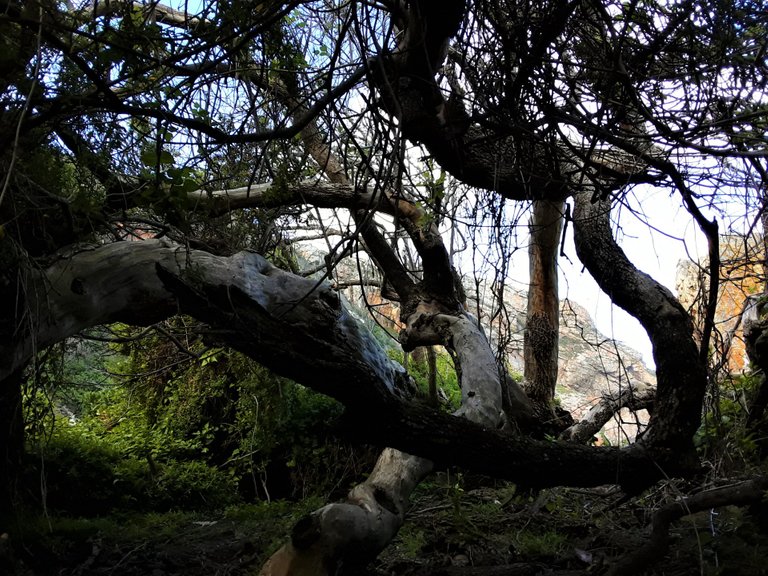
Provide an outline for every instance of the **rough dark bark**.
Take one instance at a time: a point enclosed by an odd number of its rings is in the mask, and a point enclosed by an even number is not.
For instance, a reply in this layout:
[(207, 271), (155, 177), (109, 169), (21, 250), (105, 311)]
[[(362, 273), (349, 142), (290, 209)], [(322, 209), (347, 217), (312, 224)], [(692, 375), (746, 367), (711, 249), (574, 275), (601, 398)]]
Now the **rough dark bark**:
[[(300, 537), (283, 552), (302, 565), (307, 556), (293, 554), (297, 550), (309, 551), (318, 575), (326, 565), (368, 559), (383, 547), (401, 526), (409, 492), (431, 468), (431, 460), (465, 467), (534, 487), (561, 485), (589, 486), (618, 482), (631, 492), (644, 488), (662, 475), (690, 474), (697, 463), (656, 445), (626, 449), (581, 447), (555, 442), (536, 441), (502, 432), (501, 383), (489, 344), (471, 317), (436, 313), (420, 307), (411, 328), (427, 340), (453, 348), (461, 368), (464, 419), (442, 414), (427, 407), (406, 402), (409, 391), (402, 372), (377, 345), (375, 339), (359, 327), (335, 293), (325, 285), (276, 269), (257, 254), (241, 253), (227, 258), (185, 249), (166, 240), (113, 243), (77, 254), (30, 278), (27, 293), (33, 296), (29, 324), (39, 330), (6, 347), (0, 359), (0, 374), (6, 387), (9, 376), (29, 358), (36, 345), (48, 345), (92, 325), (117, 321), (151, 323), (182, 310), (211, 324), (210, 336), (229, 344), (281, 373), (345, 403), (356, 438), (400, 449), (384, 451), (379, 471), (351, 493), (346, 503), (318, 511), (309, 522), (318, 538)], [(289, 563), (286, 574), (299, 573)]]
[(692, 323), (688, 314), (669, 290), (635, 267), (614, 240), (610, 225), (611, 199), (592, 201), (591, 194), (575, 194), (574, 231), (577, 254), (603, 291), (610, 297), (611, 301), (639, 320), (649, 336), (657, 369), (657, 395), (651, 420), (643, 441), (654, 446), (674, 448), (687, 451), (692, 449), (692, 437), (700, 425), (702, 404), (707, 381), (705, 365), (700, 356), (694, 340)]
[(463, 0), (436, 2), (432, 0), (418, 0), (407, 3), (407, 10), (400, 14), (398, 26), (403, 31), (396, 52), (381, 58), (372, 69), (371, 82), (383, 96), (381, 103), (387, 112), (398, 118), (404, 135), (413, 142), (424, 145), (438, 164), (461, 181), (473, 186), (496, 191), (511, 199), (541, 199), (562, 200), (570, 191), (568, 179), (564, 174), (569, 168), (568, 164), (526, 127), (518, 126), (495, 131), (471, 120), (460, 98), (446, 98), (436, 82), (436, 75), (445, 57), (449, 41), (459, 29), (468, 4)]
[(743, 316), (743, 332), (747, 353), (750, 360), (759, 371), (755, 377), (759, 378), (758, 390), (749, 408), (749, 414), (746, 427), (753, 430), (762, 422), (768, 406), (768, 321), (764, 317), (764, 311), (761, 302), (764, 294), (759, 297), (750, 297), (746, 304)]
[(524, 335), (524, 389), (540, 414), (554, 418), (553, 405), (558, 371), (559, 315), (560, 310), (558, 289), (557, 258), (564, 211), (564, 202), (534, 201), (530, 225), (529, 258), (530, 276), (527, 305), (526, 327)]
[(19, 367), (0, 386), (0, 534), (9, 530), (14, 522), (14, 505), (17, 495), (18, 484), (24, 450), (24, 424), (22, 410), (22, 397), (23, 367)]
[(437, 408), (439, 404), (437, 381), (437, 356), (434, 346), (426, 347), (427, 364), (428, 370), (428, 399), (429, 403), (433, 408)]
[(532, 487), (575, 486), (589, 487), (607, 484), (619, 484), (629, 493), (636, 493), (664, 477), (688, 476), (700, 469), (694, 454), (636, 444), (626, 448), (582, 446), (558, 441), (536, 440), (488, 428), (462, 418), (438, 413), (424, 406), (400, 403), (387, 413), (366, 413), (350, 411), (346, 419), (347, 426), (359, 440), (381, 445), (385, 444), (428, 457), (438, 465), (459, 466), (496, 477), (509, 479), (522, 486)]

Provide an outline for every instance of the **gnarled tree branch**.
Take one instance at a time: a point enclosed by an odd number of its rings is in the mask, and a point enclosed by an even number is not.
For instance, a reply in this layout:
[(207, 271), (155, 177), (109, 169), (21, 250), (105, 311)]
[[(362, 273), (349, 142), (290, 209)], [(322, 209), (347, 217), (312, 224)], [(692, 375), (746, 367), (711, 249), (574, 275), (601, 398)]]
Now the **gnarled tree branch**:
[(652, 419), (643, 441), (653, 445), (675, 447), (688, 450), (692, 448), (692, 438), (701, 421), (701, 409), (706, 383), (706, 371), (693, 337), (693, 329), (690, 317), (669, 290), (635, 267), (615, 241), (610, 226), (611, 199), (593, 201), (588, 193), (575, 194), (574, 233), (577, 254), (603, 291), (619, 306), (638, 319), (650, 338), (657, 370), (657, 395)]

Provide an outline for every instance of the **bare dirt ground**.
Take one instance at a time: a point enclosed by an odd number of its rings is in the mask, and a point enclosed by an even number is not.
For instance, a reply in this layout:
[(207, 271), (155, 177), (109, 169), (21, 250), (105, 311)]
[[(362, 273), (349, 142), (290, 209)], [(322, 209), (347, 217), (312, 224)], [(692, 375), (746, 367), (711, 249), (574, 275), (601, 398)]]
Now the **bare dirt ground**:
[[(369, 568), (367, 576), (516, 576), (601, 574), (613, 558), (639, 547), (646, 537), (652, 501), (667, 498), (660, 491), (628, 503), (621, 502), (621, 495), (611, 491), (548, 490), (533, 494), (517, 494), (512, 485), (490, 482), (477, 485), (460, 477), (444, 477), (417, 490), (407, 523), (396, 540)], [(261, 565), (286, 535), (298, 512), (286, 504), (245, 508), (220, 514), (198, 515), (178, 513), (140, 517), (56, 520), (53, 532), (30, 530), (21, 542), (14, 542), (14, 563), (0, 564), (0, 574), (18, 576), (241, 576), (257, 574)], [(661, 576), (707, 575), (748, 576), (768, 575), (768, 535), (760, 530), (747, 511), (735, 507), (690, 516), (672, 529), (670, 553), (656, 564), (650, 574)]]

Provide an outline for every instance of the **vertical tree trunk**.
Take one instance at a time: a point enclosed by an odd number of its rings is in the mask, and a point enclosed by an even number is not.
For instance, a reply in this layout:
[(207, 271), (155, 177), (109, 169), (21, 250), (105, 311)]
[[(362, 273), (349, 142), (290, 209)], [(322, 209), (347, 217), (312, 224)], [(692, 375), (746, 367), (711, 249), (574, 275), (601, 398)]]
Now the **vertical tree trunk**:
[(21, 387), (23, 380), (23, 368), (19, 368), (0, 383), (0, 534), (9, 530), (14, 522), (14, 503), (16, 496), (23, 455), (24, 430)]
[(748, 429), (754, 432), (763, 424), (764, 417), (768, 403), (768, 361), (766, 357), (763, 344), (764, 340), (765, 325), (761, 317), (761, 307), (759, 303), (768, 293), (768, 250), (768, 199), (766, 195), (768, 191), (768, 181), (766, 181), (761, 192), (762, 205), (760, 218), (762, 227), (761, 257), (763, 269), (763, 288), (761, 297), (750, 302), (749, 319), (745, 310), (743, 325), (743, 332), (745, 339), (748, 357), (762, 372), (759, 376), (758, 392), (754, 397), (749, 407), (749, 416), (747, 422)]
[(534, 404), (538, 413), (548, 419), (554, 418), (553, 405), (558, 369), (559, 305), (557, 270), (557, 257), (562, 226), (564, 202), (534, 201), (530, 226), (529, 260), (530, 272), (530, 282), (528, 294), (526, 327), (524, 335), (525, 391)]
[(428, 366), (428, 398), (430, 405), (436, 408), (439, 404), (437, 388), (437, 372), (436, 353), (434, 345), (426, 347)]

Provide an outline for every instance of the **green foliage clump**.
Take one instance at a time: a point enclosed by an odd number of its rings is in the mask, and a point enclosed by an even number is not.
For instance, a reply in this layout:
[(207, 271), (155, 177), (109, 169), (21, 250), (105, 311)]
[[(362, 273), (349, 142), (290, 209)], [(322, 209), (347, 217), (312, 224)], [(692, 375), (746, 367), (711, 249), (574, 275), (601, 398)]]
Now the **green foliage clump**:
[[(186, 339), (187, 352), (160, 335), (131, 339), (136, 332), (118, 325), (112, 331), (131, 342), (127, 345), (79, 344), (60, 348), (40, 360), (25, 397), (30, 476), (44, 479), (43, 497), (49, 509), (97, 515), (111, 510), (199, 510), (219, 508), (249, 499), (302, 498), (314, 494), (339, 496), (369, 468), (376, 454), (373, 449), (355, 448), (334, 436), (332, 426), (342, 412), (339, 403), (276, 375), (247, 358), (229, 350), (209, 347), (193, 335)], [(180, 331), (187, 319), (176, 319), (166, 329)], [(32, 480), (29, 486), (38, 486), (41, 482)]]
[(417, 559), (428, 543), (427, 535), (424, 530), (411, 524), (405, 524), (398, 534), (398, 538), (396, 542), (396, 546), (399, 553), (404, 557), (408, 559)]
[(175, 457), (189, 459), (201, 458), (233, 475), (247, 495), (263, 497), (293, 497), (324, 489), (322, 474), (330, 475), (328, 453), (332, 448), (327, 425), (340, 414), (340, 407), (336, 402), (275, 375), (242, 355), (223, 349), (199, 350), (201, 361), (174, 366), (168, 360), (178, 355), (170, 343), (154, 341), (152, 346), (143, 350), (132, 347), (130, 361), (123, 369), (126, 375), (135, 375), (136, 380), (129, 393), (133, 406), (126, 406), (115, 414), (116, 402), (102, 405), (102, 417), (107, 410), (112, 420), (132, 409), (138, 411), (130, 421), (139, 428), (133, 431), (123, 421), (117, 428), (129, 450), (150, 452), (155, 458)]
[(149, 456), (145, 459), (124, 452), (107, 437), (99, 437), (81, 426), (71, 425), (64, 418), (57, 418), (54, 426), (45, 442), (30, 449), (30, 461), (26, 471), (30, 486), (44, 485), (45, 506), (56, 511), (88, 515), (99, 515), (123, 509), (150, 511), (178, 509), (199, 510), (220, 508), (238, 501), (236, 486), (232, 476), (203, 462), (169, 459), (157, 463)]
[(525, 530), (521, 530), (517, 535), (514, 542), (515, 551), (521, 556), (527, 558), (555, 558), (562, 555), (565, 552), (568, 541), (566, 536), (555, 530), (545, 530), (541, 531)]
[(731, 377), (717, 388), (715, 396), (709, 404), (701, 426), (694, 437), (694, 442), (702, 457), (713, 463), (724, 472), (732, 472), (737, 468), (742, 468), (750, 463), (756, 463), (759, 458), (758, 447), (755, 441), (754, 431), (747, 426), (748, 409), (760, 383), (759, 376), (748, 374)]
[[(449, 354), (438, 350), (436, 354), (436, 382), (439, 389), (444, 393), (447, 399), (446, 410), (453, 411), (461, 405), (461, 389), (453, 362)], [(407, 368), (408, 373), (414, 380), (420, 395), (426, 397), (429, 392), (429, 365), (427, 361), (412, 353), (406, 362), (405, 355), (400, 348), (389, 348), (387, 352), (389, 357)]]
[(353, 448), (334, 437), (331, 427), (341, 414), (342, 408), (336, 401), (276, 376), (240, 357), (251, 366), (251, 373), (240, 382), (248, 394), (243, 394), (237, 408), (237, 422), (247, 424), (237, 429), (238, 445), (231, 454), (230, 461), (251, 481), (255, 491), (263, 497), (281, 497), (302, 498), (312, 494), (332, 492), (339, 487), (347, 488), (353, 477), (361, 475), (374, 455)]

